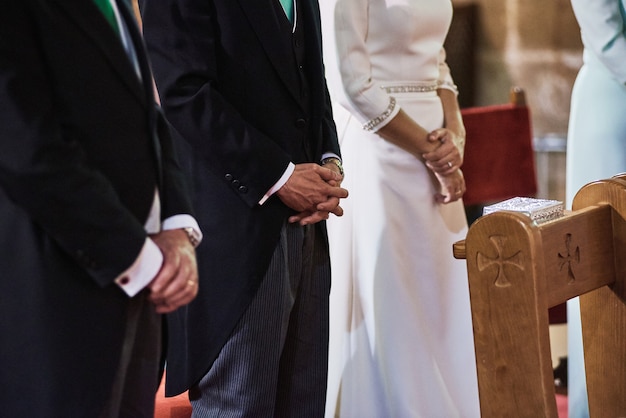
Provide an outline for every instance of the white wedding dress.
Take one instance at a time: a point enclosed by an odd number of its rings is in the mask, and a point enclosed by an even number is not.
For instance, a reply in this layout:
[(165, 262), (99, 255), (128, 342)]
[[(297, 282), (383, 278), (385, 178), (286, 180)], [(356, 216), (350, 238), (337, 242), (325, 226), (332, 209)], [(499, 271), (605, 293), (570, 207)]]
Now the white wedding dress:
[(328, 223), (333, 275), (330, 318), (330, 349), (327, 417), (382, 418), (429, 418), (480, 417), (471, 319), (465, 262), (452, 257), (452, 243), (465, 238), (467, 227), (462, 202), (443, 205), (435, 203), (436, 183), (423, 163), (405, 151), (381, 139), (375, 132), (403, 109), (428, 131), (443, 126), (443, 110), (436, 91), (437, 87), (454, 89), (442, 47), (451, 19), (452, 4), (444, 0), (321, 0), (326, 72), (332, 97), (346, 175), (343, 184), (351, 195), (341, 202), (346, 214), (340, 218), (331, 217)]

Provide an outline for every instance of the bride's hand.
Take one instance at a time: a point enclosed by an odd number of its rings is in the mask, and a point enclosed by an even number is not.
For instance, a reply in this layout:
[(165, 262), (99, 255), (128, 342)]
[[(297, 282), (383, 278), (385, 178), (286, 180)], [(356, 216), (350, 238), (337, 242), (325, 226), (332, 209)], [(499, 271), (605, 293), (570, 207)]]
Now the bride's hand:
[(447, 128), (441, 128), (430, 132), (427, 137), (430, 142), (439, 142), (440, 144), (436, 150), (422, 155), (426, 165), (434, 172), (441, 175), (447, 175), (452, 174), (462, 166), (463, 162), (464, 138)]
[(435, 172), (435, 175), (441, 186), (440, 192), (435, 195), (435, 200), (439, 203), (449, 203), (460, 199), (466, 191), (465, 181), (462, 173), (460, 169), (456, 169), (453, 173), (444, 175)]

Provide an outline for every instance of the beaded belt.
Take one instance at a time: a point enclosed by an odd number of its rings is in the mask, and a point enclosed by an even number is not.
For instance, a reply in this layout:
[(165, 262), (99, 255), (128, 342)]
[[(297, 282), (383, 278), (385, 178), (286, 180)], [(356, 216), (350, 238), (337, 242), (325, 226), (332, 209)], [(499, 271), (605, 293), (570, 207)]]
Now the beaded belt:
[(430, 92), (435, 91), (439, 88), (439, 84), (436, 81), (431, 83), (412, 83), (384, 86), (386, 85), (381, 86), (381, 89), (385, 90), (388, 94), (399, 93), (413, 93)]
[[(430, 82), (411, 82), (388, 85), (382, 85), (380, 88), (384, 90), (389, 94), (408, 93), (418, 93), (433, 92), (440, 88), (450, 89), (451, 90), (458, 94), (457, 86), (452, 83), (445, 81), (443, 82), (434, 81)], [(397, 105), (396, 100), (393, 96), (389, 96), (389, 104), (386, 110), (380, 115), (366, 122), (362, 127), (365, 131), (372, 131), (385, 120), (393, 113)]]

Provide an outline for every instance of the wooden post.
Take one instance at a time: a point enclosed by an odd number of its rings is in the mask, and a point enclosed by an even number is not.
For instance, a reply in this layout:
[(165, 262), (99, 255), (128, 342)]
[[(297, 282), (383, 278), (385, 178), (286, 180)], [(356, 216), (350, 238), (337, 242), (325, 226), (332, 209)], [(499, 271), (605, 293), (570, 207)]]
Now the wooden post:
[(626, 417), (626, 175), (589, 184), (581, 189), (574, 199), (574, 211), (556, 220), (538, 225), (524, 214), (503, 211), (484, 216), (472, 225), (465, 240), (454, 245), (454, 257), (467, 259), (482, 417), (557, 417), (554, 385), (550, 351), (548, 309), (580, 294), (585, 357), (591, 417)]
[(585, 294), (580, 297), (580, 302), (585, 363), (590, 417), (626, 417), (626, 296), (625, 289), (626, 267), (626, 181), (622, 176), (589, 184), (581, 189), (575, 197), (573, 204), (573, 209), (578, 209), (602, 202), (610, 203), (613, 234), (611, 238), (614, 255), (612, 260), (615, 271), (615, 283)]

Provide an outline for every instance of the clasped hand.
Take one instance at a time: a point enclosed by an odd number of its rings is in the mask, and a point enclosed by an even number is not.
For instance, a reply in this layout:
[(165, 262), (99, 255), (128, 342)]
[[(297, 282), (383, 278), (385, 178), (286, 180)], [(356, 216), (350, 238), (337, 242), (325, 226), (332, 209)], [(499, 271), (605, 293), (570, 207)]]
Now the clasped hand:
[(180, 229), (162, 231), (150, 237), (160, 249), (163, 255), (163, 263), (160, 271), (148, 286), (151, 292), (149, 299), (155, 304), (157, 313), (169, 313), (190, 302), (195, 298), (198, 292), (198, 275), (195, 251), (186, 234)]
[(337, 172), (329, 168), (312, 163), (296, 164), (294, 171), (286, 183), (276, 193), (283, 203), (299, 213), (290, 217), (288, 222), (304, 225), (316, 223), (323, 220), (328, 219), (330, 212), (339, 217), (343, 215), (343, 210), (339, 204), (341, 199), (348, 197), (348, 191), (340, 187), (343, 177)]
[(460, 199), (466, 191), (465, 181), (462, 172), (460, 168), (463, 162), (464, 138), (458, 135), (451, 130), (444, 128), (433, 130), (428, 136), (429, 142), (436, 142), (440, 145), (433, 151), (423, 155), (426, 166), (433, 171), (441, 186), (441, 190), (435, 197), (436, 201), (440, 203), (449, 203)]

